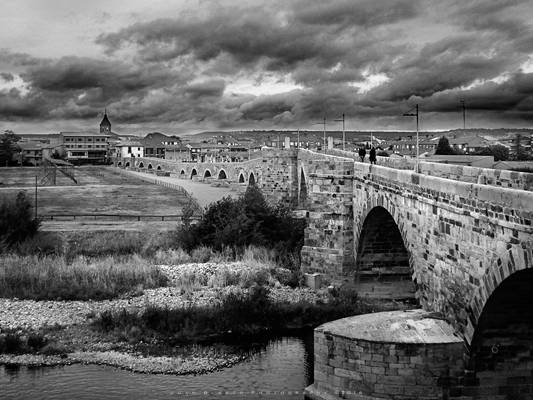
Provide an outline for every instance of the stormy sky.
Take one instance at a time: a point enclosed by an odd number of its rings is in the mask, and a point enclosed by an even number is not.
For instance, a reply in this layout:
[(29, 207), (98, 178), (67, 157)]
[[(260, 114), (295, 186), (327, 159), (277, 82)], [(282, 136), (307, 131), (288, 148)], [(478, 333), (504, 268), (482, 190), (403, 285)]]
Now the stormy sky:
[(322, 0), (221, 1), (193, 0), (174, 1), (108, 0), (3, 0), (0, 18), (0, 128), (24, 132), (50, 132), (73, 129), (96, 129), (106, 106), (116, 133), (144, 133), (155, 130), (176, 134), (215, 129), (320, 129), (315, 123), (327, 117), (329, 129), (341, 129), (338, 119), (344, 112), (348, 129), (380, 130), (393, 129), (414, 129), (414, 119), (401, 115), (417, 103), (421, 106), (421, 129), (451, 129), (463, 127), (460, 100), (464, 98), (467, 109), (467, 127), (533, 127), (533, 2), (529, 0)]

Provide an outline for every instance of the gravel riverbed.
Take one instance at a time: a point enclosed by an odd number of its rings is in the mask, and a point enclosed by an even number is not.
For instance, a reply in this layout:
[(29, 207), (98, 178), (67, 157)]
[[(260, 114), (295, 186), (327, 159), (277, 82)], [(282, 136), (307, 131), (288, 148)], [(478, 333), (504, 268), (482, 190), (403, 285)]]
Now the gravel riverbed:
[[(235, 286), (217, 287), (204, 286), (200, 289), (185, 291), (181, 287), (170, 286), (146, 290), (140, 295), (104, 301), (40, 301), (0, 298), (0, 331), (16, 331), (23, 333), (48, 328), (67, 329), (79, 327), (81, 332), (95, 316), (107, 310), (118, 311), (124, 309), (141, 311), (151, 305), (165, 306), (172, 309), (193, 306), (208, 306), (220, 301), (224, 294), (241, 289)], [(0, 364), (17, 364), (34, 366), (39, 365), (62, 365), (76, 363), (84, 363), (109, 365), (130, 370), (135, 372), (183, 374), (192, 373), (204, 373), (230, 366), (242, 360), (244, 356), (237, 354), (193, 354), (186, 356), (145, 356), (124, 350), (118, 351), (110, 346), (103, 351), (98, 343), (60, 356), (55, 355), (29, 354), (18, 355), (8, 354), (0, 354)], [(222, 270), (243, 272), (248, 267), (241, 262), (234, 263), (212, 263), (173, 265), (159, 266), (168, 277), (171, 285), (177, 283), (184, 274), (194, 274), (209, 282), (210, 278)], [(300, 301), (314, 302), (323, 299), (325, 295), (306, 288), (293, 289), (276, 283), (271, 288), (270, 295), (273, 301), (294, 303)], [(82, 343), (85, 338), (78, 338)]]

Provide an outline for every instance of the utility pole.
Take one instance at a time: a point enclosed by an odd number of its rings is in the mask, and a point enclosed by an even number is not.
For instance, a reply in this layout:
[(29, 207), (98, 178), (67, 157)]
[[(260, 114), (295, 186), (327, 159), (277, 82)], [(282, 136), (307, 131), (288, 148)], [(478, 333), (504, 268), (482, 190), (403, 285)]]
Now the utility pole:
[(34, 214), (34, 218), (37, 219), (38, 215), (38, 195), (37, 191), (38, 183), (38, 178), (36, 174), (35, 179), (35, 201)]
[(416, 110), (414, 113), (410, 112), (414, 109), (413, 108), (408, 112), (403, 114), (403, 116), (412, 116), (416, 117), (416, 155), (415, 170), (418, 174), (419, 168), (419, 106), (417, 103), (414, 108)]
[(343, 112), (342, 117), (342, 119), (337, 119), (334, 121), (338, 122), (342, 121), (342, 148), (344, 152), (345, 150), (345, 141), (346, 143), (345, 136), (345, 115)]
[(323, 140), (324, 152), (325, 154), (327, 149), (326, 144), (326, 115), (324, 115), (323, 122)]
[(463, 124), (463, 128), (465, 131), (466, 127), (466, 112), (465, 101), (466, 100), (462, 99), (460, 101), (462, 108)]
[(312, 125), (323, 125), (323, 152), (326, 153), (326, 116), (324, 113), (323, 122), (315, 123)]
[(300, 146), (300, 130), (298, 127), (297, 134), (297, 147), (299, 150)]

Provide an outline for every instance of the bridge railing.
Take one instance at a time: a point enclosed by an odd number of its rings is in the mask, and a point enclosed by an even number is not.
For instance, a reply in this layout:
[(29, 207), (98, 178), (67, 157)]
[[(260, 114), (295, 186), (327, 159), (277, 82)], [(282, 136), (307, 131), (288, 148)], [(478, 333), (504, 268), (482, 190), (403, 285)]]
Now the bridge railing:
[[(506, 170), (492, 169), (440, 163), (421, 160), (419, 163), (419, 173), (422, 174), (460, 181), (485, 185), (533, 191), (533, 174), (531, 173)], [(396, 169), (409, 170), (413, 170), (415, 166), (415, 160), (411, 158), (401, 158), (385, 157), (377, 156), (377, 164), (383, 166)], [(359, 157), (357, 153), (333, 149), (329, 149), (326, 153), (336, 156), (351, 158), (358, 163)]]

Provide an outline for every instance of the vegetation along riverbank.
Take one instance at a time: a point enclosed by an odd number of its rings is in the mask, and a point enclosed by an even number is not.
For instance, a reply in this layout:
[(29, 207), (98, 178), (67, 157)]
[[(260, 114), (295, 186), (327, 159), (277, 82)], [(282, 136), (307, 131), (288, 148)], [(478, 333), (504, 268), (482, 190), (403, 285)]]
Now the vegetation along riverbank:
[(50, 365), (78, 363), (106, 364), (139, 372), (184, 374), (207, 372), (232, 365), (248, 356), (239, 343), (282, 334), (288, 334), (348, 315), (398, 307), (396, 303), (386, 304), (366, 301), (349, 289), (315, 291), (301, 286), (298, 254), (303, 241), (303, 223), (292, 218), (284, 208), (268, 206), (257, 189), (250, 189), (240, 200), (224, 199), (208, 207), (199, 223), (192, 225), (186, 218), (182, 227), (172, 232), (106, 232), (42, 233), (38, 231), (38, 221), (32, 220), (29, 202), (22, 195), (14, 202), (2, 205), (0, 216), (2, 226), (0, 274), (0, 364)]

